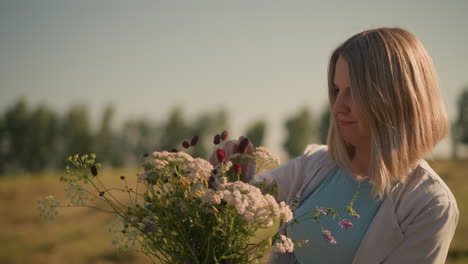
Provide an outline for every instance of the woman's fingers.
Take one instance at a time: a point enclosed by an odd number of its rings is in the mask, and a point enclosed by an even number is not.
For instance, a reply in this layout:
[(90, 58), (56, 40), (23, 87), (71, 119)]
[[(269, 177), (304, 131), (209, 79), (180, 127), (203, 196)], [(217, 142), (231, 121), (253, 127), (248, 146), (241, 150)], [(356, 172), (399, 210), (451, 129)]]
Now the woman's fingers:
[(221, 148), (224, 152), (226, 159), (229, 159), (230, 156), (234, 154), (239, 153), (251, 155), (254, 153), (254, 147), (250, 140), (246, 137), (245, 136), (241, 136), (238, 140), (229, 140), (225, 141), (222, 145), (216, 148), (212, 153), (209, 159), (210, 163), (214, 166), (218, 166), (220, 162), (217, 157), (217, 150)]

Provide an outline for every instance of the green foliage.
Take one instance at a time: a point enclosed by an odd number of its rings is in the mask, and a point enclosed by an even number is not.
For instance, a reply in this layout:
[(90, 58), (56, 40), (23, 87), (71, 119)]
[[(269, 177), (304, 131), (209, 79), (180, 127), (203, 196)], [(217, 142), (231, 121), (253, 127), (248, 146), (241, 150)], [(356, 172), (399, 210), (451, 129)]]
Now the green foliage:
[(97, 151), (94, 145), (93, 135), (91, 129), (88, 110), (85, 104), (77, 104), (71, 106), (71, 107), (66, 114), (63, 123), (62, 132), (65, 149), (64, 153), (78, 153), (83, 154)]
[(454, 136), (459, 143), (464, 144), (468, 144), (468, 88), (466, 88), (460, 95), (458, 99), (458, 117), (455, 124), (455, 134)]
[(302, 154), (306, 146), (314, 141), (316, 137), (316, 131), (313, 125), (313, 118), (311, 112), (307, 108), (303, 108), (303, 109), (285, 121), (285, 125), (287, 132), (286, 140), (283, 145), (284, 148), (290, 157), (294, 157)]
[(181, 108), (176, 108), (169, 114), (169, 118), (164, 126), (161, 140), (161, 144), (159, 148), (165, 150), (169, 151), (174, 148), (180, 148), (180, 142), (182, 142), (184, 138), (186, 138), (190, 136), (188, 128), (190, 128), (187, 121), (184, 116), (183, 112)]
[(321, 114), (319, 126), (319, 135), (320, 143), (322, 144), (326, 144), (327, 142), (328, 132), (330, 124), (330, 108), (327, 106), (323, 111)]
[(228, 116), (226, 111), (222, 109), (212, 112), (203, 114), (190, 121), (185, 118), (180, 108), (175, 108), (166, 123), (160, 125), (143, 118), (125, 120), (122, 128), (117, 130), (114, 124), (115, 108), (112, 104), (105, 107), (99, 123), (92, 127), (88, 107), (83, 104), (75, 104), (70, 106), (63, 115), (59, 115), (44, 105), (31, 108), (26, 100), (22, 98), (6, 110), (0, 117), (0, 175), (22, 172), (35, 172), (46, 169), (54, 169), (63, 168), (66, 155), (70, 153), (77, 153), (81, 154), (94, 152), (103, 157), (102, 163), (118, 166), (139, 163), (144, 153), (150, 153), (156, 149), (164, 148), (168, 150), (174, 148), (181, 149), (180, 141), (185, 140), (194, 135), (198, 135), (200, 139), (196, 147), (190, 150), (195, 157), (206, 157), (211, 150), (207, 146), (213, 141), (209, 135), (219, 133), (228, 128)]
[(267, 124), (265, 120), (258, 120), (253, 123), (248, 127), (246, 131), (245, 136), (249, 138), (254, 146), (259, 146), (263, 145), (263, 142), (265, 135)]

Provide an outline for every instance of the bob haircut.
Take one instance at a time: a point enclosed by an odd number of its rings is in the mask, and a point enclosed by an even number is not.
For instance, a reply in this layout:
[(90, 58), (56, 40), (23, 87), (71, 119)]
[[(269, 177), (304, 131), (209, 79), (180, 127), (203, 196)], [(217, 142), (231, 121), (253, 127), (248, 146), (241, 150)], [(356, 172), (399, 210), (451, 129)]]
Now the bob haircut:
[[(421, 43), (411, 32), (398, 28), (377, 28), (359, 33), (349, 39), (339, 46), (332, 54), (329, 62), (328, 77), (328, 90), (330, 107), (334, 104), (336, 98), (334, 92), (334, 78), (336, 62), (340, 56), (344, 57), (348, 64), (351, 83), (351, 95), (364, 119), (368, 121), (371, 137), (371, 154), (368, 178), (373, 185), (373, 194), (381, 196), (389, 192), (396, 181), (404, 181), (407, 175), (417, 164), (448, 132), (448, 120), (443, 100), (440, 94), (437, 75), (431, 58)], [(351, 164), (354, 154), (354, 147), (343, 140), (338, 131), (336, 121), (332, 113), (328, 135), (329, 155), (339, 165), (352, 172)]]

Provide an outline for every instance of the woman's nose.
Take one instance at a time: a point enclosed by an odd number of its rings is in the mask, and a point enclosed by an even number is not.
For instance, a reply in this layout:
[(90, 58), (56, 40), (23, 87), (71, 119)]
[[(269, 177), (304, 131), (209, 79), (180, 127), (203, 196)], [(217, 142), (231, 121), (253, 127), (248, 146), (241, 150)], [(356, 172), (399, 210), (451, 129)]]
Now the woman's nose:
[(349, 103), (347, 99), (342, 96), (342, 94), (338, 94), (333, 105), (332, 110), (335, 113), (345, 113), (349, 111)]

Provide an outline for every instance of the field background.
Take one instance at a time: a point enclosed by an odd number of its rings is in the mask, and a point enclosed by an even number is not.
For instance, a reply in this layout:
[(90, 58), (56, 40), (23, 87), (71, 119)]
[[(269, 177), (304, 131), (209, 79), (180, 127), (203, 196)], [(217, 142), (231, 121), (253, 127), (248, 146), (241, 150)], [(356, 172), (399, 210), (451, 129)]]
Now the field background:
[[(111, 235), (108, 231), (109, 225), (115, 217), (84, 208), (63, 208), (56, 220), (50, 221), (41, 220), (38, 216), (36, 200), (51, 194), (63, 201), (65, 197), (63, 193), (64, 185), (58, 181), (59, 173), (44, 173), (39, 175), (10, 175), (0, 179), (0, 243), (0, 263), (5, 264), (42, 263), (52, 264), (67, 263), (71, 264), (92, 263), (151, 263), (147, 257), (130, 252), (118, 252), (111, 244)], [(442, 160), (429, 162), (447, 183), (457, 199), (460, 212), (459, 224), (450, 250), (449, 257), (446, 263), (453, 264), (468, 263), (468, 245), (466, 241), (468, 234), (468, 182), (466, 176), (468, 169), (468, 161)], [(133, 169), (106, 170), (99, 174), (107, 185), (120, 186), (119, 176), (124, 175), (131, 178), (137, 172)]]

